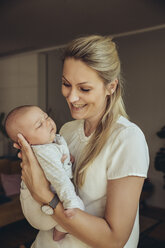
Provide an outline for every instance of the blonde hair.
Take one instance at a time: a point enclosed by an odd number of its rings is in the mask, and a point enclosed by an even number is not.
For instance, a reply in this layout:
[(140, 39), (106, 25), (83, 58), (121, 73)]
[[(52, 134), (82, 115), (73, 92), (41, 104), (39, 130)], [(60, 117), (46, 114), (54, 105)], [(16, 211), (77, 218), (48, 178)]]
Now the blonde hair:
[(107, 101), (106, 109), (103, 115), (98, 124), (96, 129), (85, 148), (85, 149), (80, 158), (76, 167), (74, 175), (74, 181), (77, 186), (80, 187), (83, 185), (85, 178), (86, 173), (88, 168), (100, 152), (108, 138), (111, 128), (114, 122), (118, 119), (119, 115), (121, 115), (127, 118), (127, 116), (122, 98), (122, 85), (120, 71), (120, 62), (117, 51), (116, 46), (111, 37), (107, 36), (93, 35), (89, 35), (91, 36), (81, 37), (74, 40), (67, 46), (64, 55), (64, 60), (71, 57), (75, 59), (80, 60), (90, 67), (90, 68), (94, 69), (103, 81), (105, 86), (116, 79), (118, 79), (118, 83), (115, 93), (111, 94)]

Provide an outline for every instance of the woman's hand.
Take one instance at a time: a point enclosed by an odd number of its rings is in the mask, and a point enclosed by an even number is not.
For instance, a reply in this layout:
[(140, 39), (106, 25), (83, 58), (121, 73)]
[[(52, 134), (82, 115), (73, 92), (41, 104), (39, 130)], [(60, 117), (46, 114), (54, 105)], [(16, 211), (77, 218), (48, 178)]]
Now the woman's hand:
[(22, 171), (22, 179), (28, 188), (31, 193), (31, 194), (35, 200), (41, 203), (45, 203), (50, 202), (54, 194), (50, 191), (49, 187), (49, 183), (46, 178), (43, 171), (40, 166), (30, 146), (24, 137), (20, 134), (18, 134), (18, 140), (19, 146), (15, 144), (14, 145), (15, 148), (21, 149), (21, 154), (20, 152), (18, 156), (22, 159), (21, 165)]

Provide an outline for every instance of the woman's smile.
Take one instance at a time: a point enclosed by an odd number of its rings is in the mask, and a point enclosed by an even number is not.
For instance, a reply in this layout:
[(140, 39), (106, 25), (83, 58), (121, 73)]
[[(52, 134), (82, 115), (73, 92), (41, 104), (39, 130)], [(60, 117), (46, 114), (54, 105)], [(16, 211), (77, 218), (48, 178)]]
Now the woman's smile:
[(87, 104), (76, 104), (70, 103), (70, 104), (72, 107), (74, 111), (80, 111), (84, 109), (85, 106), (86, 108)]
[(62, 84), (62, 93), (64, 97), (65, 97), (70, 109), (72, 117), (75, 119), (82, 119), (87, 120), (91, 122), (92, 126), (95, 126), (105, 110), (107, 100), (107, 96), (110, 93), (106, 89), (104, 85), (103, 81), (95, 71), (80, 60), (76, 60), (72, 58), (67, 58), (64, 63), (63, 71)]

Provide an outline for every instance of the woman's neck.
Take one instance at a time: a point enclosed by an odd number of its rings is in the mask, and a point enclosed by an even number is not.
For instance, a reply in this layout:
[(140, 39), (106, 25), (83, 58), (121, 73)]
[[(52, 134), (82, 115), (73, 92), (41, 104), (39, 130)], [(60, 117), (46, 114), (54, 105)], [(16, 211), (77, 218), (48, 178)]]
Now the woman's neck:
[(85, 136), (89, 137), (95, 130), (97, 125), (96, 123), (94, 126), (93, 122), (91, 126), (91, 123), (86, 120), (85, 119), (84, 126), (84, 130)]
[(101, 110), (103, 111), (98, 112), (98, 114), (88, 119), (85, 119), (84, 124), (84, 130), (85, 136), (89, 137), (87, 136), (89, 136), (95, 131), (100, 120), (102, 120), (102, 118), (105, 112), (106, 106), (106, 104), (103, 109)]
[(84, 130), (85, 136), (89, 137), (96, 129), (99, 122), (102, 117), (102, 115), (100, 116), (98, 116), (94, 118), (89, 120), (90, 119), (86, 119), (84, 122)]

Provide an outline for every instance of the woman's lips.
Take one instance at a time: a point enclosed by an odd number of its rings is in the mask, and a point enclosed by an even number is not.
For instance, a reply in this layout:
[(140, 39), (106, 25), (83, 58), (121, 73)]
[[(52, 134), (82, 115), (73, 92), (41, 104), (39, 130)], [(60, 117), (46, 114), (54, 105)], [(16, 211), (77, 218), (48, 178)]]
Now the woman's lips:
[(73, 109), (77, 111), (80, 110), (81, 110), (88, 104), (70, 104), (72, 108)]

